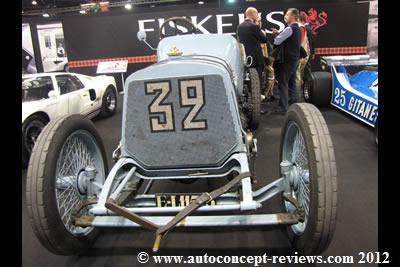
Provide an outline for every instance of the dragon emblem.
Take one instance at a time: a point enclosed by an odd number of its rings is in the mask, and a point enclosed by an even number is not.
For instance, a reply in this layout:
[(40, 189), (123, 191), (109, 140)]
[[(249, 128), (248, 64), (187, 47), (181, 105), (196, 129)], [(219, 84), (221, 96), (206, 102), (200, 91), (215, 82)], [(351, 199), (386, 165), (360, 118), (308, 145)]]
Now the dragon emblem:
[(316, 9), (312, 8), (310, 8), (307, 12), (301, 11), (300, 14), (304, 16), (306, 20), (306, 21), (312, 25), (311, 28), (314, 35), (317, 35), (317, 30), (323, 26), (327, 24), (328, 14), (324, 11), (318, 13)]

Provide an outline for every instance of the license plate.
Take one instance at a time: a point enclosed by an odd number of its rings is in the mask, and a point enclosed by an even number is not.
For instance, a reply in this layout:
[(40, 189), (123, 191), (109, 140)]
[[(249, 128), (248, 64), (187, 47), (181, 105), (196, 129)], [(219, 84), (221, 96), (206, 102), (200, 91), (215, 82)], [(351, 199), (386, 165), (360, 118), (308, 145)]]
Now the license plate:
[[(184, 207), (188, 205), (194, 199), (201, 195), (202, 194), (156, 194), (156, 203), (157, 207)], [(217, 201), (213, 200), (206, 204), (206, 205), (213, 206), (211, 205), (216, 205), (216, 202)]]

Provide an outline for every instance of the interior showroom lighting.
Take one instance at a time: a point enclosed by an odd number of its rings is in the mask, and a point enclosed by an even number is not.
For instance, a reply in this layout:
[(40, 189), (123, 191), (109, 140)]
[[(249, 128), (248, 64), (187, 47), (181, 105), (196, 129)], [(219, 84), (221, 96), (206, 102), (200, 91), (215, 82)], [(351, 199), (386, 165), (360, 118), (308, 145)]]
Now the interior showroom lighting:
[(234, 3), (236, 1), (234, 0), (228, 0), (228, 3)]
[(205, 3), (203, 1), (199, 1), (198, 3), (199, 5), (203, 5)]
[(50, 15), (47, 13), (45, 13), (41, 16), (48, 18)]
[(125, 4), (125, 8), (128, 10), (131, 10), (132, 9), (132, 5), (129, 3), (130, 4)]
[(37, 1), (32, 1), (32, 5), (37, 5)]
[(86, 11), (84, 10), (80, 10), (79, 13), (82, 14), (86, 14)]

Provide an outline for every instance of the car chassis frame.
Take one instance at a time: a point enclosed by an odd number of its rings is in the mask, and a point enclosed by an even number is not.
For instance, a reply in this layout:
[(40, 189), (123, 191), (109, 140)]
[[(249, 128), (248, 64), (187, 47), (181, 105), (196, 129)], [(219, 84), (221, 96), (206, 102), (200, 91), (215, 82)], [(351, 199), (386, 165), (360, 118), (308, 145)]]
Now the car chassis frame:
[[(73, 213), (75, 225), (83, 227), (141, 227), (151, 230), (157, 230), (156, 226), (163, 226), (175, 218), (169, 214), (181, 212), (186, 207), (156, 207), (156, 194), (147, 194), (154, 181), (162, 179), (181, 179), (226, 177), (229, 173), (236, 172), (240, 174), (246, 174), (240, 181), (240, 192), (228, 192), (219, 196), (217, 204), (212, 206), (197, 206), (196, 211), (207, 213), (233, 211), (253, 211), (262, 207), (262, 204), (281, 192), (285, 199), (293, 204), (298, 209), (293, 213), (259, 214), (233, 215), (213, 215), (189, 216), (175, 225), (181, 227), (205, 227), (228, 226), (259, 226), (285, 224), (289, 225), (304, 221), (303, 208), (299, 206), (296, 199), (290, 197), (290, 188), (295, 187), (297, 171), (295, 166), (286, 161), (280, 163), (281, 172), (283, 176), (253, 192), (252, 182), (256, 178), (251, 176), (247, 153), (236, 153), (231, 156), (221, 168), (215, 169), (202, 169), (203, 173), (199, 175), (153, 177), (141, 175), (137, 171), (137, 162), (131, 158), (120, 158), (113, 167), (101, 189), (100, 195), (97, 201), (88, 201), (87, 205), (94, 204), (90, 211), (91, 216), (80, 216), (79, 212), (83, 205)], [(140, 179), (149, 180), (143, 194), (138, 194), (123, 207), (115, 203), (120, 203), (124, 188), (131, 179), (136, 184)], [(89, 191), (93, 191), (96, 184), (90, 182), (91, 175), (95, 170), (91, 168), (86, 168), (83, 179), (87, 182), (86, 187)], [(123, 178), (116, 175), (125, 165), (133, 165)], [(256, 139), (252, 139), (254, 146), (252, 153), (253, 158), (257, 152)], [(225, 172), (223, 168), (231, 162), (237, 163)], [(158, 250), (159, 242), (153, 246), (154, 252)], [(209, 171), (216, 171), (220, 174), (205, 174)], [(120, 180), (119, 185), (115, 186), (115, 180)], [(177, 174), (183, 170), (175, 169)], [(152, 216), (157, 213), (160, 216)], [(137, 214), (146, 215), (142, 217)]]

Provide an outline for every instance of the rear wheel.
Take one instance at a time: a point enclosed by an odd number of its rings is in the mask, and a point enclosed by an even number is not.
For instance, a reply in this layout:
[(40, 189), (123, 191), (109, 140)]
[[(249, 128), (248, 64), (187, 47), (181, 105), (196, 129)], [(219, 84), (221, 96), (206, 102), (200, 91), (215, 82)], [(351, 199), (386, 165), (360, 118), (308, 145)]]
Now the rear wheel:
[(332, 94), (332, 77), (330, 72), (312, 72), (310, 76), (304, 82), (303, 88), (303, 92), (304, 100), (315, 105), (320, 106), (328, 106), (330, 102)]
[[(61, 255), (67, 255), (80, 254), (90, 247), (97, 234), (97, 230), (92, 227), (76, 227), (72, 221), (72, 214), (75, 209), (87, 201), (95, 199), (100, 192), (100, 187), (103, 183), (108, 170), (103, 143), (92, 122), (81, 115), (74, 115), (67, 117), (62, 117), (51, 122), (44, 128), (32, 152), (32, 159), (28, 167), (26, 193), (27, 207), (33, 230), (43, 246), (53, 253)], [(81, 213), (87, 215), (90, 207), (85, 207)]]
[(261, 105), (260, 79), (257, 70), (254, 68), (249, 68), (249, 72), (250, 80), (248, 94), (248, 125), (251, 130), (254, 130), (258, 128), (260, 119)]
[[(321, 254), (328, 246), (334, 233), (336, 218), (337, 194), (337, 182), (336, 165), (333, 147), (329, 131), (320, 111), (314, 106), (308, 103), (292, 104), (287, 113), (281, 137), (281, 142), (280, 161), (286, 163), (291, 168), (289, 183), (291, 188), (283, 194), (285, 194), (295, 199), (304, 210), (305, 216), (304, 221), (287, 227), (288, 236), (296, 250), (303, 254), (308, 255)], [(286, 212), (293, 213), (296, 209), (294, 205), (283, 199), (283, 206)]]

